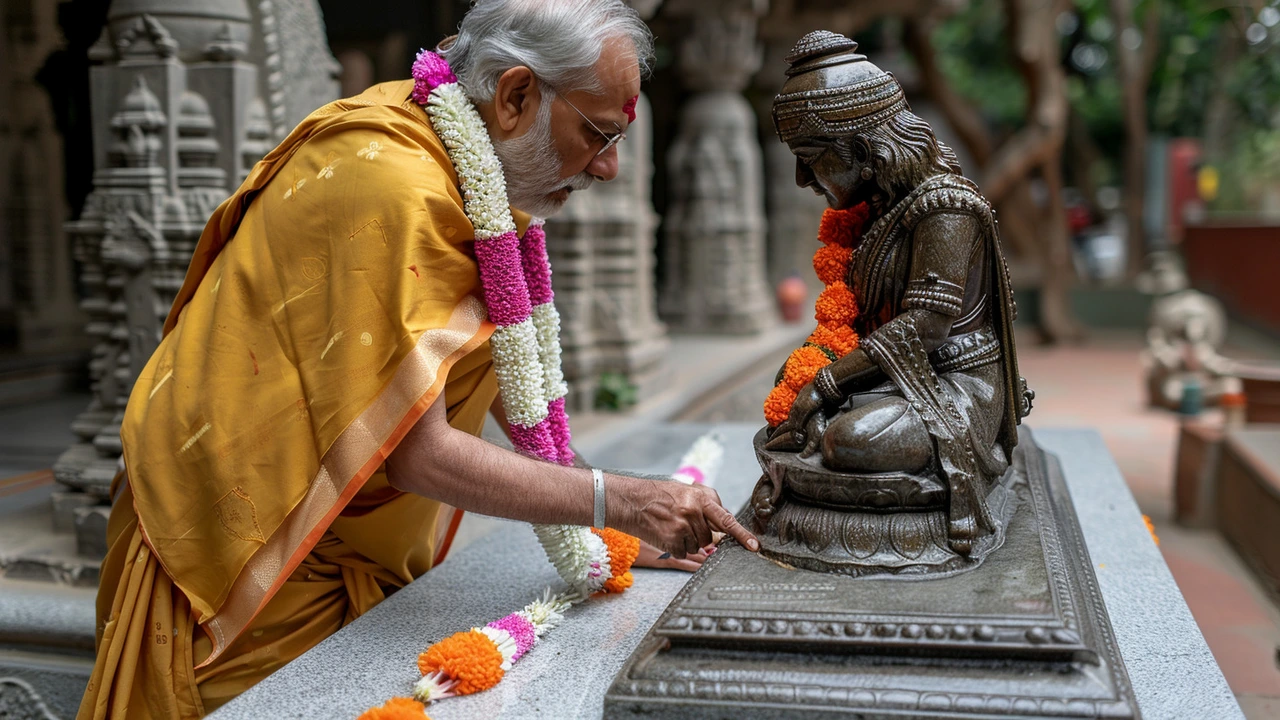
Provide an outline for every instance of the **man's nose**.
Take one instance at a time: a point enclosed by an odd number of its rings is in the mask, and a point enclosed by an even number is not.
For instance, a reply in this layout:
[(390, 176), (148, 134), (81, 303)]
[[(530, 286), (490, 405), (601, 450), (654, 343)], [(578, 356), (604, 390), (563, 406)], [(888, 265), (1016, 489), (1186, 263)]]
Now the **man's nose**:
[(618, 173), (618, 150), (616, 144), (601, 154), (593, 158), (586, 168), (586, 172), (590, 174), (596, 181), (607, 182), (615, 179)]

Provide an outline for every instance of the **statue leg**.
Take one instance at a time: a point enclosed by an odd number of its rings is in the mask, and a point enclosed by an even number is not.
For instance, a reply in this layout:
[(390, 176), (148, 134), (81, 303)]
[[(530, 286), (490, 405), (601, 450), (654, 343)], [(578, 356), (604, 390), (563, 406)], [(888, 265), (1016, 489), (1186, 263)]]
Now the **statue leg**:
[(853, 472), (904, 472), (913, 473), (923, 471), (932, 463), (934, 452), (932, 439), (918, 414), (903, 397), (895, 395), (883, 395), (869, 402), (860, 402), (861, 398), (854, 397), (853, 407), (834, 418), (826, 429), (822, 442), (823, 464), (830, 469)]

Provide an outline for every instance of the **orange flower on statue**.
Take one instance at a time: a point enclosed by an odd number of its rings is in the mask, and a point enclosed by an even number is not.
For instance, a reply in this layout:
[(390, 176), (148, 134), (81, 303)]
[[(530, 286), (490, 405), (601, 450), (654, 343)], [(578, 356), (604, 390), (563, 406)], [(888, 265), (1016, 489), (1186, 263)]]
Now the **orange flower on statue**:
[(846, 210), (838, 210), (828, 209), (824, 211), (820, 224), (818, 238), (824, 245), (833, 246), (851, 247), (861, 237), (863, 225), (869, 216), (869, 210), (865, 203)]
[(767, 423), (772, 427), (778, 426), (788, 418), (791, 408), (798, 394), (785, 383), (782, 383), (773, 388), (764, 405), (764, 412)]
[(398, 697), (389, 700), (381, 706), (368, 709), (357, 718), (357, 720), (430, 720), (426, 714), (424, 704), (410, 698)]
[(810, 346), (803, 346), (792, 352), (787, 362), (784, 371), (784, 383), (797, 392), (812, 381), (819, 370), (831, 362), (830, 358), (818, 348)]
[(825, 245), (816, 251), (813, 260), (813, 265), (819, 279), (826, 285), (845, 281), (853, 251), (849, 248), (836, 245)]
[(844, 282), (836, 282), (829, 285), (820, 295), (815, 305), (815, 317), (821, 323), (826, 324), (831, 323), (845, 325), (851, 324), (857, 315), (856, 300), (852, 292)]
[(808, 342), (827, 348), (838, 356), (843, 357), (853, 351), (858, 346), (859, 338), (855, 331), (847, 325), (830, 324), (820, 324), (808, 338)]
[(433, 645), (418, 657), (418, 667), (423, 676), (439, 671), (458, 681), (453, 694), (463, 695), (485, 690), (497, 684), (505, 674), (502, 668), (504, 658), (492, 641), (481, 632), (473, 630), (457, 633)]

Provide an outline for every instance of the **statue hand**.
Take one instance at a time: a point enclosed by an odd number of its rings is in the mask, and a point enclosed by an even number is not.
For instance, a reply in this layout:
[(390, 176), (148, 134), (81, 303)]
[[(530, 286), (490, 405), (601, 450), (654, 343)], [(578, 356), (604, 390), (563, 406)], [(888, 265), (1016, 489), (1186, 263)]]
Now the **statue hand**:
[(774, 430), (765, 446), (769, 450), (774, 450), (798, 452), (805, 449), (812, 442), (816, 443), (817, 438), (809, 436), (816, 430), (820, 435), (822, 423), (811, 423), (823, 406), (823, 399), (811, 382), (801, 390), (792, 406), (788, 419)]

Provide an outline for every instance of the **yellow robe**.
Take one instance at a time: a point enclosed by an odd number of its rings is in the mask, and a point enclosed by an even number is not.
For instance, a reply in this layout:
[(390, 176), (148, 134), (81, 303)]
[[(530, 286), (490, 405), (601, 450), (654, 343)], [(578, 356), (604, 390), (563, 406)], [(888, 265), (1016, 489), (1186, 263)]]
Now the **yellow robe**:
[[(255, 167), (239, 190), (216, 210), (202, 235), (165, 326), (165, 337), (134, 385), (122, 429), (127, 471), (111, 514), (98, 603), (98, 656), (78, 718), (195, 718), (219, 707), (441, 561), (462, 513), (438, 502), (391, 489), (381, 468), (386, 457), (443, 391), (451, 425), (477, 435), (497, 391), (487, 340), (492, 331), (479, 296), (473, 228), (464, 214), (456, 174), (424, 111), (409, 99), (411, 80), (380, 85), (317, 110)], [(516, 213), (520, 233), (530, 218)]]

